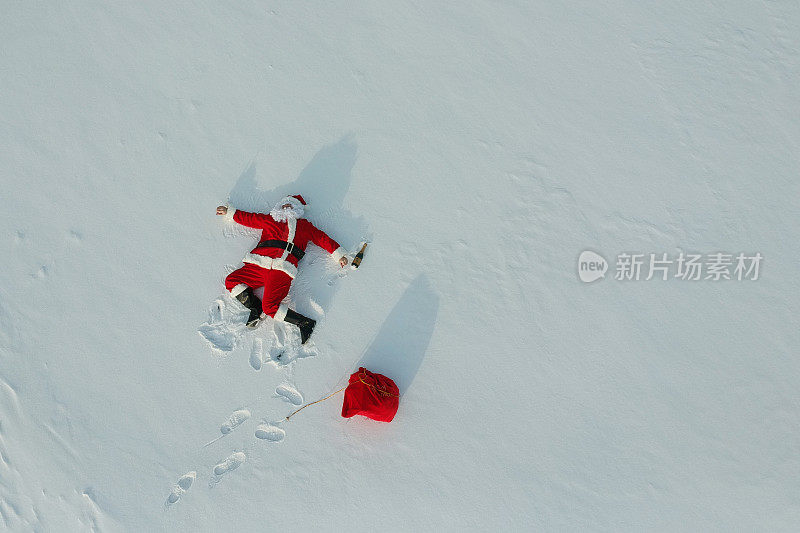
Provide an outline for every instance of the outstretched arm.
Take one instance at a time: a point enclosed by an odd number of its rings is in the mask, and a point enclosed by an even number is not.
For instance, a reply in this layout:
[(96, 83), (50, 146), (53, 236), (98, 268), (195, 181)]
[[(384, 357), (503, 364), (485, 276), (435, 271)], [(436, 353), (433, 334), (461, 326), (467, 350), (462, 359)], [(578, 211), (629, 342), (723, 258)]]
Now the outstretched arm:
[(346, 252), (336, 241), (331, 238), (324, 232), (315, 227), (313, 224), (309, 223), (310, 229), (310, 237), (312, 242), (318, 246), (326, 250), (343, 267), (348, 264), (348, 260), (346, 256)]
[(224, 216), (226, 220), (233, 221), (245, 226), (258, 229), (264, 228), (268, 221), (269, 215), (258, 213), (254, 213), (238, 210), (232, 207), (224, 206), (218, 206), (216, 210), (216, 215)]

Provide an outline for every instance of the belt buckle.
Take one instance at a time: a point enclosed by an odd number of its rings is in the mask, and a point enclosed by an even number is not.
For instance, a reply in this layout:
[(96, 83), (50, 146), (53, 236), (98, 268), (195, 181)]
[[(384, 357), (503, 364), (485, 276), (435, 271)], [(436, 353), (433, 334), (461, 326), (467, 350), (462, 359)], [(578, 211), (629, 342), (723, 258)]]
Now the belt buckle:
[(285, 249), (291, 254), (293, 253), (294, 245), (293, 243), (289, 242), (288, 241)]

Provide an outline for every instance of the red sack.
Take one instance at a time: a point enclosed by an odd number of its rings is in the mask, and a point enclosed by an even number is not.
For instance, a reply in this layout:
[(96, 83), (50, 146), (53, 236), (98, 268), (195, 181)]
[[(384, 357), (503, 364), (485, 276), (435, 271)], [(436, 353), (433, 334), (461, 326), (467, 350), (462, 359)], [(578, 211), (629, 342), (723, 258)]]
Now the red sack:
[(358, 371), (350, 375), (349, 384), (345, 391), (342, 409), (342, 417), (349, 418), (355, 415), (361, 415), (377, 421), (390, 422), (394, 417), (399, 407), (399, 390), (394, 381), (383, 375), (370, 372), (361, 366)]

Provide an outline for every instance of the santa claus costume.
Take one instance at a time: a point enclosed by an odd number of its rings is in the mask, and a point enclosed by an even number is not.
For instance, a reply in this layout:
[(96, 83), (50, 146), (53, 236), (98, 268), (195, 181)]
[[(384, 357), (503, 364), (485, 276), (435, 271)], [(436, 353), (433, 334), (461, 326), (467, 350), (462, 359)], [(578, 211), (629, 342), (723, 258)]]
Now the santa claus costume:
[[(305, 343), (314, 327), (315, 321), (292, 310), (283, 302), (297, 273), (298, 262), (303, 256), (309, 241), (329, 252), (335, 261), (340, 261), (346, 253), (337, 242), (303, 218), (304, 208), (307, 204), (301, 195), (286, 196), (276, 204), (268, 214), (255, 213), (239, 210), (229, 205), (225, 214), (226, 219), (262, 231), (260, 242), (243, 258), (244, 266), (228, 275), (225, 281), (226, 289), (251, 312), (247, 322), (249, 327), (255, 327), (261, 318), (268, 316), (297, 325), (301, 331), (302, 342)], [(252, 290), (264, 287), (264, 298), (259, 302)]]

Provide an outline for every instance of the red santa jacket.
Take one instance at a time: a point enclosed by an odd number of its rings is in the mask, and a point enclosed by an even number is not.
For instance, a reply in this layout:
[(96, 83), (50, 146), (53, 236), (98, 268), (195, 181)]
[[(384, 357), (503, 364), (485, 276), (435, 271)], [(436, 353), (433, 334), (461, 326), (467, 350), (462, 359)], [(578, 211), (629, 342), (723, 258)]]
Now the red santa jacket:
[(338, 243), (307, 220), (302, 218), (293, 220), (278, 222), (270, 214), (255, 213), (238, 210), (229, 205), (226, 218), (248, 227), (262, 230), (260, 242), (269, 241), (277, 241), (289, 243), (294, 246), (283, 247), (270, 244), (263, 246), (257, 246), (243, 258), (243, 262), (254, 264), (266, 269), (280, 270), (295, 278), (297, 271), (298, 257), (290, 251), (294, 248), (301, 250), (301, 256), (310, 241), (330, 253), (337, 262), (347, 253)]

